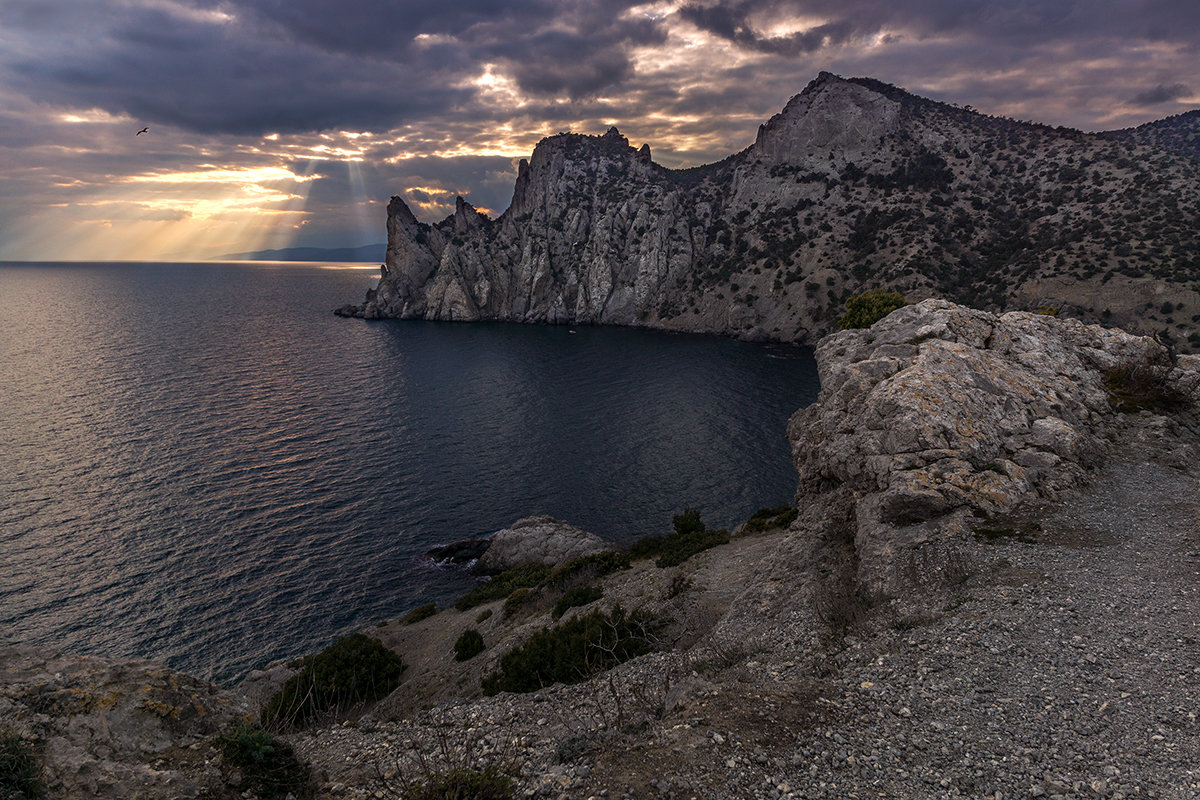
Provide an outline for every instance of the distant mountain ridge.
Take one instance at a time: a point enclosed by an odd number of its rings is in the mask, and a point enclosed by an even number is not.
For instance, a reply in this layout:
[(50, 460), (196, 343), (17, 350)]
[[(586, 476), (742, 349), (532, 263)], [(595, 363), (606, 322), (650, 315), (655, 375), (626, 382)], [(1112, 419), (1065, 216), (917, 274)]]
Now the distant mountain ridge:
[(1135, 137), (1093, 133), (990, 116), (917, 96), (871, 78), (846, 79), (823, 72), (760, 128), (752, 146), (717, 163), (674, 171), (654, 163), (648, 145), (635, 150), (615, 127), (600, 137), (569, 133), (545, 138), (519, 166), (510, 208), (493, 220), (459, 197), (454, 214), (433, 225), (419, 222), (399, 196), (389, 203), (387, 255), (383, 278), (362, 304), (337, 310), (348, 316), (636, 325), (676, 330), (726, 333), (752, 339), (811, 342), (833, 328), (847, 296), (872, 286), (895, 287), (914, 299), (937, 295), (989, 309), (1041, 308), (1167, 335), (1195, 349), (1200, 341), (1200, 162)]
[(274, 249), (219, 255), (214, 260), (255, 260), (278, 261), (344, 261), (381, 263), (385, 256), (387, 245), (382, 243), (352, 247), (334, 248), (300, 247)]
[(1118, 138), (1124, 138), (1155, 146), (1200, 160), (1200, 108), (1134, 127), (1107, 132), (1103, 135)]

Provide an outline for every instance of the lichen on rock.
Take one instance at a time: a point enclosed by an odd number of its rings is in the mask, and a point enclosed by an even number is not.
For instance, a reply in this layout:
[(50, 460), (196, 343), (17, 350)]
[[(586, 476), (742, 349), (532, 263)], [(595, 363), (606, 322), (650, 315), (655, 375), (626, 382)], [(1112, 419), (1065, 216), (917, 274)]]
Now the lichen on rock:
[[(1052, 497), (1075, 484), (1105, 458), (1108, 438), (1121, 423), (1104, 378), (1116, 366), (1166, 359), (1166, 349), (1154, 339), (1052, 316), (1015, 312), (998, 315), (939, 300), (928, 300), (896, 311), (868, 329), (838, 332), (825, 338), (816, 349), (822, 387), (819, 402), (796, 413), (788, 424), (802, 500), (826, 488), (841, 487), (857, 495), (859, 579), (872, 586), (895, 584), (895, 560), (902, 549), (961, 531), (968, 516), (1007, 512), (1027, 500)], [(1196, 380), (1197, 359), (1183, 356), (1168, 379), (1183, 383)]]

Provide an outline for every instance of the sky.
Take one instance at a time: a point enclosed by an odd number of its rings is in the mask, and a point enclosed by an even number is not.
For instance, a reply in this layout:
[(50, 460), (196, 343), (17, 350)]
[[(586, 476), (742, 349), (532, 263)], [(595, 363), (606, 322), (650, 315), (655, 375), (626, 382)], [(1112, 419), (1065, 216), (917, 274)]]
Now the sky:
[(672, 168), (714, 161), (752, 144), (757, 127), (822, 71), (881, 79), (927, 97), (971, 106), (983, 112), (1095, 131), (1126, 127), (1200, 107), (1200, 3), (1190, 0), (698, 0), (651, 3), (608, 0), (0, 0), (0, 260), (188, 260), (287, 246), (345, 247), (385, 241), (386, 201), (401, 194), (420, 218), (431, 222), (452, 212), (456, 194), (495, 216), (508, 207), (517, 164), (544, 137), (564, 130), (598, 134), (615, 124), (635, 147), (648, 142), (656, 161)]

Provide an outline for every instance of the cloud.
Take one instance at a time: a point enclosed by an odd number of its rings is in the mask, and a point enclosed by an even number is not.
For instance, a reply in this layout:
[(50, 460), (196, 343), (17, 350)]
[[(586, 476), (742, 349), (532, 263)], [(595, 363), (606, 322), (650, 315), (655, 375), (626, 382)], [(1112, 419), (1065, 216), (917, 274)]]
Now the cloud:
[[(301, 243), (333, 246), (379, 239), (387, 197), (402, 193), (429, 221), (451, 211), (455, 193), (479, 206), (503, 211), (511, 198), (514, 157), (527, 156), (540, 138), (563, 129), (599, 134), (615, 123), (635, 144), (649, 143), (657, 161), (675, 167), (716, 160), (751, 144), (756, 128), (824, 68), (846, 76), (872, 76), (937, 99), (973, 105), (982, 111), (1090, 129), (1122, 128), (1148, 121), (1152, 113), (1177, 112), (1200, 81), (1200, 4), (1157, 0), (810, 0), (469, 0), (437, 3), (408, 0), (0, 0), (0, 243), (53, 207), (56, 221), (70, 217), (78, 199), (131, 185), (150, 192), (152, 183), (128, 184), (129, 176), (193, 173), (216, 165), (235, 172), (279, 168), (315, 178), (289, 194), (307, 194), (302, 211)], [(143, 124), (151, 127), (150, 136), (132, 137)], [(255, 249), (225, 245), (220, 252)]]
[(1190, 95), (1191, 91), (1189, 87), (1181, 83), (1166, 85), (1161, 83), (1154, 87), (1135, 94), (1130, 100), (1132, 104), (1140, 106), (1155, 105), (1177, 100)]
[(679, 9), (679, 16), (700, 28), (723, 38), (740, 46), (761, 52), (782, 55), (795, 55), (812, 53), (822, 48), (847, 42), (856, 33), (861, 32), (853, 22), (844, 20), (812, 25), (804, 29), (780, 35), (765, 35), (756, 31), (751, 17), (758, 7), (768, 4), (749, 2), (738, 2), (712, 5), (686, 4)]

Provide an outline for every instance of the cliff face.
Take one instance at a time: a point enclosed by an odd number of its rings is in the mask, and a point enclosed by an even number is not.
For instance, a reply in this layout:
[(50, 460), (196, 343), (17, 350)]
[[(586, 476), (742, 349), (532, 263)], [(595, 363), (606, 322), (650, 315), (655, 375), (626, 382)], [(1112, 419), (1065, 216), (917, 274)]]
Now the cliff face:
[(1194, 315), (1200, 314), (1200, 163), (1137, 141), (994, 118), (921, 98), (870, 79), (845, 80), (824, 72), (760, 129), (753, 146), (716, 164), (672, 171), (653, 163), (648, 146), (636, 150), (615, 128), (600, 136), (562, 134), (542, 140), (528, 162), (521, 162), (510, 208), (493, 221), (460, 199), (455, 214), (434, 225), (419, 222), (399, 197), (389, 203), (387, 260), (379, 285), (362, 304), (338, 311), (347, 316), (635, 325), (807, 342), (832, 329), (846, 296), (872, 284), (898, 287), (914, 297), (943, 296), (990, 308), (1053, 306), (1086, 319), (1158, 330), (1200, 346)]

